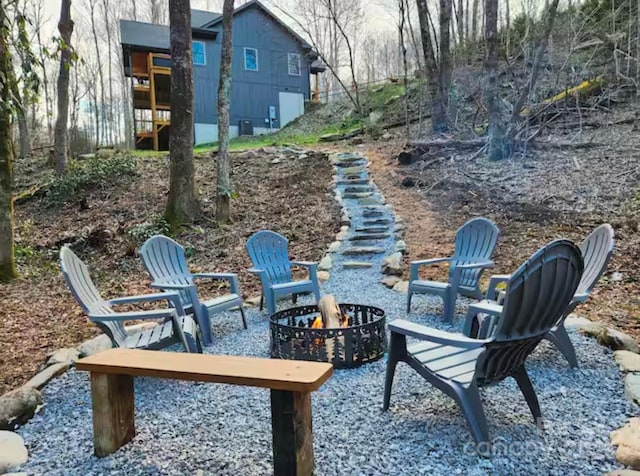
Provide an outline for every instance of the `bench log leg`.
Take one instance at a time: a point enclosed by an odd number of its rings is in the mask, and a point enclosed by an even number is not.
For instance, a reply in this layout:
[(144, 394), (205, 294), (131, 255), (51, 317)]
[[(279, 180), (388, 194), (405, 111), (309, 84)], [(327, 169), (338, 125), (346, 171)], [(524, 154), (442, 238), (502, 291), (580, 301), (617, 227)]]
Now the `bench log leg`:
[(314, 463), (311, 406), (311, 394), (307, 393), (276, 390), (271, 390), (272, 431), (273, 437), (274, 475), (279, 476), (309, 476), (313, 475)]
[(94, 450), (96, 456), (103, 457), (112, 453), (132, 439), (135, 434), (133, 377), (124, 375), (91, 373), (91, 383), (93, 410)]

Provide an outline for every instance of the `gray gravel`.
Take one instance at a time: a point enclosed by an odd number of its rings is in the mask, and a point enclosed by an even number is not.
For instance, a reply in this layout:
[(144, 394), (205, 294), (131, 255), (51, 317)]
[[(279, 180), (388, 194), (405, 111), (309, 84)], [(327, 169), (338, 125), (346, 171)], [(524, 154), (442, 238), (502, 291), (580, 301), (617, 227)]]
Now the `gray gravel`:
[[(570, 370), (559, 352), (543, 342), (526, 364), (538, 395), (545, 421), (544, 430), (538, 430), (532, 423), (529, 409), (512, 379), (482, 391), (491, 437), (503, 447), (490, 461), (476, 457), (470, 433), (454, 401), (435, 389), (408, 367), (400, 363), (396, 375), (390, 411), (381, 412), (386, 359), (352, 370), (340, 370), (313, 396), (314, 444), (317, 475), (473, 475), (500, 474), (599, 475), (617, 467), (608, 433), (622, 425), (636, 411), (624, 398), (622, 381), (610, 351), (581, 336), (573, 334), (581, 370)], [(135, 379), (137, 434), (133, 441), (108, 458), (93, 457), (90, 390), (87, 373), (72, 370), (44, 389), (45, 408), (19, 431), (29, 448), (30, 461), (20, 470), (39, 475), (260, 475), (272, 473), (269, 392), (263, 389), (151, 379)], [(404, 316), (406, 297), (379, 284), (382, 255), (358, 257), (375, 264), (371, 269), (343, 270), (342, 263), (351, 259), (334, 253), (330, 281), (323, 286), (323, 293), (333, 293), (339, 302), (358, 302), (384, 308), (389, 320)], [(239, 315), (233, 313), (214, 318), (214, 345), (206, 350), (210, 353), (268, 357), (269, 337), (267, 315), (249, 310), (249, 330), (242, 330)], [(440, 322), (441, 303), (426, 296), (417, 296), (410, 319), (441, 329), (460, 330), (461, 317), (449, 327)], [(362, 226), (357, 200), (344, 200), (353, 218), (351, 229)], [(394, 239), (377, 242), (391, 252)], [(307, 296), (299, 305), (312, 302)], [(345, 240), (341, 249), (351, 245)], [(291, 306), (289, 300), (279, 306)]]

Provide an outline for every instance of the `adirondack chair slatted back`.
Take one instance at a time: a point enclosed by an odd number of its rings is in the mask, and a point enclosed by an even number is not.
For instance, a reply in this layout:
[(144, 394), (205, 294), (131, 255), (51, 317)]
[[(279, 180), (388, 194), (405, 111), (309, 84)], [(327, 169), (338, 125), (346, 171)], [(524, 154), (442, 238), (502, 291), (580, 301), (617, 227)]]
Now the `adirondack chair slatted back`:
[[(179, 243), (168, 237), (161, 235), (156, 235), (147, 240), (141, 248), (140, 253), (144, 265), (154, 281), (170, 284), (180, 284), (193, 285), (194, 283), (192, 276), (188, 269), (185, 256), (184, 249)], [(191, 304), (191, 298), (187, 290), (178, 290), (183, 305), (187, 305)]]
[[(450, 278), (456, 266), (484, 261), (490, 261), (496, 247), (499, 233), (498, 227), (491, 221), (485, 218), (480, 217), (469, 220), (457, 230), (456, 235), (455, 252), (451, 262), (450, 274)], [(473, 288), (477, 286), (479, 278), (483, 269), (472, 269), (464, 270), (461, 275), (460, 285)]]
[(254, 267), (265, 270), (269, 279), (272, 284), (286, 283), (292, 281), (291, 266), (288, 254), (288, 240), (283, 236), (270, 230), (262, 230), (251, 236), (247, 241), (246, 248)]
[(571, 301), (583, 273), (583, 262), (579, 247), (567, 240), (557, 240), (540, 249), (518, 268), (509, 282), (506, 292), (502, 315), (497, 324), (493, 342), (489, 343), (478, 364), (478, 374), (480, 383), (484, 385), (502, 380), (523, 364), (526, 359), (544, 336), (558, 321)]
[[(73, 296), (77, 302), (82, 308), (86, 314), (99, 315), (108, 315), (113, 313), (113, 311), (108, 303), (101, 297), (99, 292), (92, 281), (87, 267), (73, 251), (69, 247), (63, 246), (60, 252), (60, 262), (64, 278)], [(123, 323), (119, 322), (112, 321), (108, 322), (94, 322), (116, 345), (123, 342), (127, 336)]]
[(606, 269), (609, 262), (614, 252), (615, 245), (613, 228), (608, 224), (603, 224), (597, 228), (581, 243), (580, 247), (584, 262), (584, 272), (577, 290), (577, 294), (589, 294), (595, 286)]

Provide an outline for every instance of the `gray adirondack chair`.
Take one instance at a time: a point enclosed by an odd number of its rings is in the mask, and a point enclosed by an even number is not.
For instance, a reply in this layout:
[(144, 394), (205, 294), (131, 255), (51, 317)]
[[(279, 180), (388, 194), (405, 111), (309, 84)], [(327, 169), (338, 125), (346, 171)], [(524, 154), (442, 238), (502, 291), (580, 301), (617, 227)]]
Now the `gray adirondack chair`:
[[(157, 235), (148, 239), (141, 248), (140, 253), (143, 262), (153, 281), (150, 286), (154, 288), (178, 292), (181, 303), (187, 313), (193, 313), (199, 326), (204, 344), (209, 346), (212, 342), (212, 336), (210, 315), (239, 307), (244, 328), (247, 329), (246, 318), (242, 302), (242, 295), (236, 273), (191, 273), (188, 268), (183, 247), (171, 238), (161, 235)], [(194, 279), (203, 279), (224, 280), (228, 282), (230, 287), (230, 293), (204, 301), (200, 301)]]
[[(126, 297), (108, 300), (103, 299), (92, 281), (87, 267), (73, 251), (65, 246), (60, 250), (60, 262), (64, 278), (74, 298), (88, 316), (111, 340), (113, 347), (156, 350), (181, 342), (187, 352), (202, 352), (201, 342), (195, 321), (184, 313), (177, 294), (168, 292)], [(120, 312), (114, 311), (113, 306), (133, 303), (156, 302), (167, 301), (172, 307), (161, 309)], [(126, 320), (165, 320), (151, 330), (128, 335), (123, 325)]]
[[(407, 302), (407, 313), (409, 313), (413, 294), (419, 293), (439, 295), (443, 300), (443, 314), (445, 319), (451, 320), (455, 312), (455, 305), (458, 294), (482, 300), (483, 296), (479, 288), (479, 280), (484, 269), (489, 268), (493, 266), (492, 256), (496, 247), (499, 231), (496, 225), (491, 221), (485, 218), (475, 218), (468, 221), (457, 230), (454, 256), (447, 258), (439, 258), (410, 262), (410, 275)], [(419, 267), (444, 262), (449, 262), (449, 281), (445, 283), (419, 279)]]
[[(560, 320), (544, 337), (550, 341), (558, 348), (567, 360), (571, 368), (577, 368), (578, 364), (575, 350), (564, 325), (566, 317), (572, 313), (579, 304), (585, 302), (605, 271), (614, 252), (615, 245), (613, 228), (608, 224), (603, 224), (598, 227), (580, 244), (580, 248), (584, 263), (584, 273), (573, 298)], [(469, 336), (476, 337), (485, 337), (491, 333), (495, 327), (496, 316), (501, 312), (501, 305), (504, 300), (504, 292), (497, 292), (497, 285), (510, 281), (510, 275), (498, 275), (492, 276), (487, 293), (487, 300), (470, 306), (465, 323), (464, 333)]]
[[(541, 415), (538, 400), (524, 365), (528, 356), (563, 314), (574, 294), (583, 273), (583, 263), (579, 248), (567, 240), (557, 240), (540, 249), (518, 268), (507, 285), (505, 302), (494, 333), (488, 339), (475, 339), (462, 335), (436, 330), (404, 320), (394, 320), (389, 325), (391, 335), (383, 405), (384, 409), (389, 408), (391, 390), (395, 369), (398, 362), (406, 362), (423, 377), (455, 400), (461, 408), (477, 444), (489, 442), (488, 430), (478, 388), (500, 382), (507, 377), (514, 377), (536, 421)], [(406, 337), (417, 338), (419, 342), (407, 346)]]
[[(283, 236), (270, 230), (262, 230), (251, 236), (246, 243), (246, 248), (254, 267), (248, 270), (260, 278), (262, 286), (262, 292), (260, 306), (261, 311), (265, 300), (269, 314), (276, 313), (276, 300), (281, 296), (292, 295), (293, 302), (296, 303), (297, 295), (310, 292), (314, 294), (317, 302), (320, 298), (320, 294), (317, 276), (317, 263), (302, 261), (290, 261), (288, 254), (288, 240)], [(299, 266), (307, 268), (309, 273), (309, 279), (294, 281), (292, 277), (291, 266)]]

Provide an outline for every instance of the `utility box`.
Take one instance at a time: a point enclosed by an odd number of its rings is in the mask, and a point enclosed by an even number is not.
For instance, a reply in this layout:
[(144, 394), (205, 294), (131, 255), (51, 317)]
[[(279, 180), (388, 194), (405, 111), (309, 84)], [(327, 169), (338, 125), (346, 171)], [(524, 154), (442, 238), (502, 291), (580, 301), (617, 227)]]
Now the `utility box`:
[(240, 120), (239, 123), (239, 135), (242, 136), (252, 136), (254, 135), (253, 128), (253, 124), (251, 121), (247, 120)]

